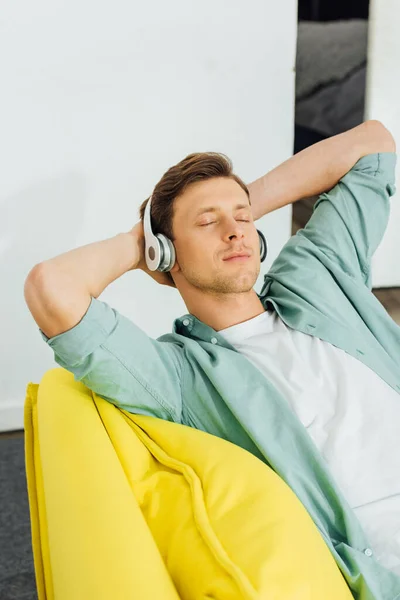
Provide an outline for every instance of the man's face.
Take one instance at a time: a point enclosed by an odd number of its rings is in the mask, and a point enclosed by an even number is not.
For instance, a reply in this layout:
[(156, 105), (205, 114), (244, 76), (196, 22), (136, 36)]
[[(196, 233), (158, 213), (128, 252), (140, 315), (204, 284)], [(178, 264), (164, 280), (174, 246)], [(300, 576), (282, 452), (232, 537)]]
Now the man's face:
[[(260, 271), (260, 261), (259, 240), (247, 194), (235, 180), (221, 177), (193, 183), (189, 186), (182, 195), (175, 200), (174, 206), (173, 230), (175, 239), (174, 244), (179, 265), (172, 269), (173, 275), (182, 275), (190, 285), (212, 294), (247, 292), (253, 288)], [(225, 260), (231, 255), (238, 252), (248, 254), (248, 258)]]

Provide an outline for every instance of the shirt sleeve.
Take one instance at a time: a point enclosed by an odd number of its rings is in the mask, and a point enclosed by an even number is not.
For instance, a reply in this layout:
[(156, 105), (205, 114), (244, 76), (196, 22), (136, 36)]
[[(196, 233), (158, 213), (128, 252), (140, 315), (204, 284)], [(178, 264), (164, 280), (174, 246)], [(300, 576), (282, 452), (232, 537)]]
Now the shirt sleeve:
[(61, 366), (74, 374), (74, 379), (82, 382), (95, 393), (119, 407), (132, 413), (148, 415), (180, 423), (182, 411), (181, 379), (182, 365), (181, 349), (178, 344), (154, 340), (127, 318), (104, 302), (92, 297), (87, 311), (79, 323), (69, 330), (49, 339), (40, 328), (40, 335), (53, 350), (55, 361)]
[(395, 179), (396, 153), (388, 152), (367, 155), (361, 158), (345, 176), (329, 191), (320, 195), (314, 206), (312, 215), (305, 227), (298, 231), (296, 235), (304, 236), (348, 274), (356, 278), (361, 278), (367, 286), (371, 289), (371, 260), (384, 235), (390, 215), (390, 197), (396, 192)]

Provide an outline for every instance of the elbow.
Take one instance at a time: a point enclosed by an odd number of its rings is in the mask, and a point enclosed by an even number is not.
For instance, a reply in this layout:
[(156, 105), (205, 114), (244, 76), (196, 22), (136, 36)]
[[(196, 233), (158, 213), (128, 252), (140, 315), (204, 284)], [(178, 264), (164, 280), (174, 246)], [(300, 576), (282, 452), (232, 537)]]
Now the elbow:
[[(28, 274), (25, 280), (24, 285), (24, 296), (26, 301), (32, 296), (33, 290), (37, 290), (43, 285), (44, 273), (44, 263), (37, 263), (31, 270)], [(28, 307), (29, 305), (27, 301)]]
[(39, 264), (33, 267), (26, 278), (23, 289), (25, 302), (35, 320), (41, 303), (40, 300), (43, 288), (43, 267)]
[(365, 154), (385, 152), (396, 152), (396, 143), (392, 134), (386, 126), (381, 121), (372, 119), (374, 120), (369, 120), (363, 123), (366, 133), (366, 147), (370, 150)]
[(27, 276), (24, 283), (24, 295), (26, 300), (27, 293), (33, 288), (37, 288), (39, 283), (42, 279), (43, 273), (43, 269), (40, 263), (34, 266), (30, 271)]

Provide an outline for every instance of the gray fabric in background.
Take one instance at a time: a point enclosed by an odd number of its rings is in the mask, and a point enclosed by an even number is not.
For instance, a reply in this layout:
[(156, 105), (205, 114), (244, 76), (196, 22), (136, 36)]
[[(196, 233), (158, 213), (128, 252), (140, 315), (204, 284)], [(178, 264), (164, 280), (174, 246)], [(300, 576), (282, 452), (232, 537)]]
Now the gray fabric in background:
[(295, 121), (297, 125), (302, 125), (329, 137), (347, 131), (360, 124), (365, 120), (364, 116), (366, 77), (366, 66), (362, 66), (342, 80), (324, 86), (309, 97), (297, 102), (295, 114)]
[(303, 21), (298, 24), (298, 31), (296, 65), (296, 98), (295, 123), (330, 137), (348, 130), (364, 121), (365, 92), (366, 78), (368, 34), (368, 20), (354, 19), (352, 20), (328, 22), (315, 22)]
[(367, 58), (368, 20), (354, 19), (345, 21), (321, 22), (303, 21), (298, 23), (298, 30), (296, 64), (296, 99), (301, 99), (311, 94), (318, 86), (341, 80), (363, 64)]
[(0, 600), (37, 600), (37, 595), (32, 552), (30, 520), (25, 471), (24, 437), (0, 437)]

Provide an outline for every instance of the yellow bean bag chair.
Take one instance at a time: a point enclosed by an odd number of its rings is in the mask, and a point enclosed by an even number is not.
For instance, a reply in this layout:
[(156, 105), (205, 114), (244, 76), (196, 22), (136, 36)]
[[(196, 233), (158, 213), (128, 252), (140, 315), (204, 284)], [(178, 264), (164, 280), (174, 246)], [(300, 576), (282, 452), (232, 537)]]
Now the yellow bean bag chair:
[(288, 486), (273, 470), (246, 450), (210, 434), (182, 425), (148, 416), (132, 414), (119, 409), (93, 392), (62, 367), (47, 371), (40, 384), (28, 383), (25, 405), (25, 453), (34, 560), (39, 600), (257, 600), (350, 600), (353, 596), (322, 537), (306, 510)]

